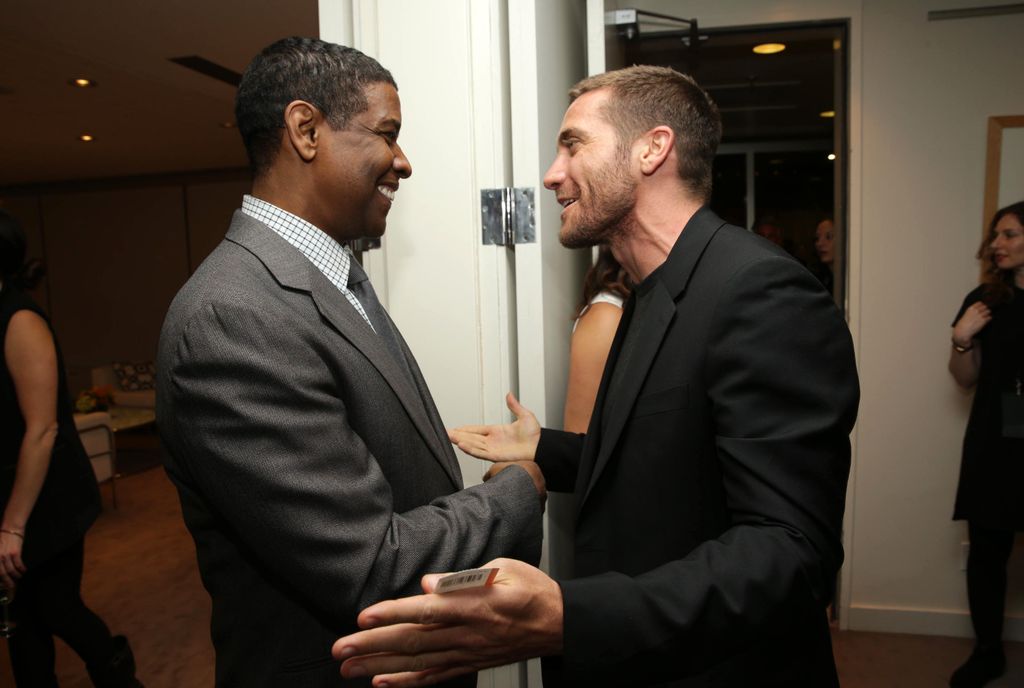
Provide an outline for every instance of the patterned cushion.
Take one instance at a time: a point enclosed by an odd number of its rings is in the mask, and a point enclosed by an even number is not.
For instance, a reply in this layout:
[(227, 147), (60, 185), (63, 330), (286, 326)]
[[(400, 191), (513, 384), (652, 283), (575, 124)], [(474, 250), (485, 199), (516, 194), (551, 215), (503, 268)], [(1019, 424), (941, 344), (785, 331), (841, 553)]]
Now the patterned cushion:
[(155, 389), (155, 366), (153, 362), (132, 363), (128, 362), (114, 362), (113, 367), (114, 371), (117, 376), (120, 388), (125, 391), (135, 391)]

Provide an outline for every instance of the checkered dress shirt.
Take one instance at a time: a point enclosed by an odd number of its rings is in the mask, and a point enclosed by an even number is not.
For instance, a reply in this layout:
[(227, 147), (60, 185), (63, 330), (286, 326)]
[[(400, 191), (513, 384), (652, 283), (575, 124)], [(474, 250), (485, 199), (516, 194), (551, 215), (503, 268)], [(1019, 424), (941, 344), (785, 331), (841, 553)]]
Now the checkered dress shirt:
[(264, 223), (309, 259), (313, 264), (348, 300), (372, 329), (376, 332), (362, 305), (354, 294), (348, 289), (350, 262), (353, 258), (351, 252), (321, 230), (310, 223), (270, 203), (247, 194), (243, 196), (242, 212), (251, 217)]

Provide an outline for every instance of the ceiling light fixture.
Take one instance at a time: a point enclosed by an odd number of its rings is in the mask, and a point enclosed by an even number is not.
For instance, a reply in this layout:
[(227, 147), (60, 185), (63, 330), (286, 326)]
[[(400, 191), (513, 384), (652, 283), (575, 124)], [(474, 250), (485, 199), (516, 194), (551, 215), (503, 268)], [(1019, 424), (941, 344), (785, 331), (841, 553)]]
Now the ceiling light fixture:
[(80, 141), (85, 142), (90, 142), (94, 141), (94, 139), (93, 135), (89, 134), (83, 134), (78, 137)]
[(98, 84), (92, 80), (88, 78), (82, 77), (77, 77), (69, 80), (69, 84), (80, 88), (89, 88), (94, 87)]
[(833, 110), (826, 110), (828, 111), (823, 111), (818, 114), (822, 118), (834, 118), (835, 116), (835, 111)]
[(763, 43), (756, 46), (752, 49), (754, 53), (763, 55), (779, 53), (786, 49), (786, 45), (781, 43)]
[(833, 161), (836, 159), (836, 155), (834, 153), (830, 153), (827, 157), (828, 160)]

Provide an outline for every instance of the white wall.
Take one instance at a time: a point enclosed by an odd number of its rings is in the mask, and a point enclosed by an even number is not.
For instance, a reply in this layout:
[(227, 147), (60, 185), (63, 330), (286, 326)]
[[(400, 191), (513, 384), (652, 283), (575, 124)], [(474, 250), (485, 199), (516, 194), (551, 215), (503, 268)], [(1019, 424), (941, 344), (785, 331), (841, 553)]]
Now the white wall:
[[(993, 4), (985, 0), (888, 0), (677, 2), (664, 1), (625, 3), (648, 10), (696, 18), (706, 27), (841, 18), (851, 19), (850, 242), (849, 322), (857, 345), (862, 394), (846, 523), (847, 563), (843, 579), (844, 626), (858, 629), (970, 636), (961, 561), (965, 527), (950, 520), (969, 399), (957, 389), (946, 370), (951, 321), (967, 291), (977, 283), (978, 267), (973, 257), (981, 236), (986, 126), (989, 115), (1024, 114), (1024, 90), (1020, 86), (1024, 65), (1024, 14), (929, 22), (927, 11)], [(1018, 546), (1012, 566), (1007, 637), (1024, 640), (1024, 554)]]
[[(951, 634), (970, 635), (961, 558), (965, 526), (950, 522), (969, 398), (958, 390), (946, 371), (951, 322), (966, 292), (978, 283), (978, 264), (973, 258), (981, 236), (987, 118), (991, 115), (1024, 113), (1024, 89), (1019, 88), (1024, 66), (1024, 46), (1012, 37), (1024, 32), (1024, 15), (927, 22), (927, 10), (986, 3), (886, 2), (864, 2), (862, 111), (863, 115), (862, 237), (860, 359), (864, 400), (859, 423), (852, 573), (852, 624)], [(1018, 547), (1010, 594), (1010, 636), (1024, 640), (1024, 571)]]

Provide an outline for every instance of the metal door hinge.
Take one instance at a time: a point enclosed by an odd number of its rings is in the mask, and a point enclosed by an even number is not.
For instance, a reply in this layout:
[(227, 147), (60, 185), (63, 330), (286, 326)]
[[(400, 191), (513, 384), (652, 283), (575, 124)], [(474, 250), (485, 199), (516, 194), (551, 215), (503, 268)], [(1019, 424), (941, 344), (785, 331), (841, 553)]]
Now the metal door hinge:
[(532, 243), (536, 241), (534, 188), (499, 188), (481, 190), (482, 238), (483, 245), (497, 245), (510, 246), (515, 244)]

